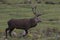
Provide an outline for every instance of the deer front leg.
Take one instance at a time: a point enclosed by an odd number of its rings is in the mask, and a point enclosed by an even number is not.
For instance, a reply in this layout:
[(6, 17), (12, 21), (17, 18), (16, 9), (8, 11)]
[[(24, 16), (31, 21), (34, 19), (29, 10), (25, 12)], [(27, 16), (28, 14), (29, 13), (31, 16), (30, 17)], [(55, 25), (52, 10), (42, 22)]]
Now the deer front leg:
[(23, 38), (24, 37), (28, 34), (28, 30), (25, 30), (23, 34)]

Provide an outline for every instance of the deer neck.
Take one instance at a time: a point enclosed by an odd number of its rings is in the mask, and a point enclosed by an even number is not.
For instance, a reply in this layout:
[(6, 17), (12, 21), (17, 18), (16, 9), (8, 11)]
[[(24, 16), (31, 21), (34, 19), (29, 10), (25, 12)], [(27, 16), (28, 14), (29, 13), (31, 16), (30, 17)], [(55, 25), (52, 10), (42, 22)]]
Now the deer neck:
[(32, 25), (33, 27), (37, 25), (36, 20), (35, 22), (35, 18), (32, 18), (30, 22), (31, 23), (31, 27)]

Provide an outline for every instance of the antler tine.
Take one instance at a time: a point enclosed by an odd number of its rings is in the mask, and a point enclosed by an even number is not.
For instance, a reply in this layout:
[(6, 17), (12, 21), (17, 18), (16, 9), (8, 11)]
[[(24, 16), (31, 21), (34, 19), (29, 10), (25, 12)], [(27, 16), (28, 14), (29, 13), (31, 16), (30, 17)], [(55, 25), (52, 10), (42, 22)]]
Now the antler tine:
[(36, 15), (37, 17), (43, 15), (39, 12), (41, 11), (36, 10)]

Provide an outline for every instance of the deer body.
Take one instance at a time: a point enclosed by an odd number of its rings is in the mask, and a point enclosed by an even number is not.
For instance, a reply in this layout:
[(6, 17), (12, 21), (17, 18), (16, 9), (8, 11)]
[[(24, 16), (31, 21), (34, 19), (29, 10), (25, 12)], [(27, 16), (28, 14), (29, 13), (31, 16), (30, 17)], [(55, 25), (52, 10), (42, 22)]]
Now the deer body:
[(37, 24), (35, 20), (36, 19), (31, 19), (33, 18), (29, 19), (12, 19), (8, 21), (8, 26), (11, 28), (22, 29), (27, 30), (31, 28), (36, 26)]

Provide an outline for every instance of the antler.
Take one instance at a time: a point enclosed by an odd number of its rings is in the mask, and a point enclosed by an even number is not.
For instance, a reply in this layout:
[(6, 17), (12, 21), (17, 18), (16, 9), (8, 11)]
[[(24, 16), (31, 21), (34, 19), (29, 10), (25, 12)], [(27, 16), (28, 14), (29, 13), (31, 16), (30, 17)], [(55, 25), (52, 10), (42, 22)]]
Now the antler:
[(37, 5), (32, 4), (34, 5), (32, 5), (32, 10), (34, 14), (34, 15), (38, 17), (39, 16), (41, 16), (40, 12), (37, 10)]
[(34, 14), (35, 16), (36, 14), (36, 5), (34, 5), (32, 6), (32, 10)]
[(36, 11), (36, 15), (37, 17), (42, 15), (38, 9)]

